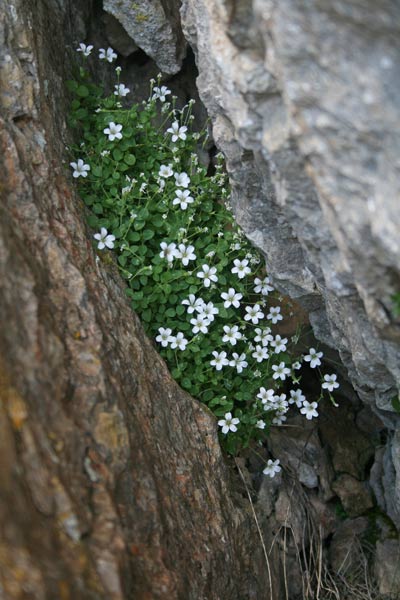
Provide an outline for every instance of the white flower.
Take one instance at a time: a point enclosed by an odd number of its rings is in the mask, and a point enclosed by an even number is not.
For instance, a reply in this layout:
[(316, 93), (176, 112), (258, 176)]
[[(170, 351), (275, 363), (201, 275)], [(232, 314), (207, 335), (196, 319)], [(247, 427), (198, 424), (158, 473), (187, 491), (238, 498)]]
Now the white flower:
[(176, 244), (174, 243), (160, 242), (161, 251), (159, 255), (161, 258), (165, 258), (169, 263), (173, 262), (173, 261), (176, 256)]
[(113, 87), (115, 87), (114, 95), (121, 97), (125, 97), (130, 91), (130, 89), (125, 86), (125, 85), (121, 83), (122, 84), (117, 84)]
[(299, 370), (301, 367), (301, 363), (298, 361), (297, 361), (292, 364), (292, 368), (295, 370)]
[(275, 400), (273, 399), (263, 405), (264, 410), (267, 411), (275, 411), (276, 409), (275, 404)]
[(279, 413), (273, 418), (272, 423), (274, 425), (281, 426), (287, 419), (286, 415), (284, 414)]
[(257, 369), (258, 370), (256, 370), (253, 372), (253, 376), (257, 378), (260, 378), (262, 375), (261, 371)]
[(190, 183), (190, 179), (187, 173), (183, 172), (181, 173), (174, 173), (175, 181), (177, 186), (180, 187), (186, 188), (188, 187)]
[(268, 293), (273, 291), (275, 289), (270, 285), (270, 281), (268, 276), (263, 279), (255, 278), (254, 283), (256, 284), (255, 285), (254, 289), (255, 293), (260, 293), (265, 296), (269, 294)]
[(247, 266), (249, 262), (247, 259), (242, 260), (236, 259), (234, 261), (234, 266), (231, 270), (232, 273), (237, 274), (239, 279), (240, 279), (244, 278), (247, 274), (251, 273), (251, 269)]
[(222, 428), (222, 434), (226, 434), (230, 431), (234, 432), (238, 431), (236, 426), (241, 422), (238, 418), (232, 418), (232, 414), (230, 412), (225, 414), (224, 419), (222, 419), (218, 421), (218, 425)]
[(264, 314), (261, 310), (259, 305), (257, 304), (256, 304), (252, 307), (245, 307), (246, 313), (248, 313), (244, 316), (244, 320), (250, 320), (254, 324), (258, 324), (259, 320), (263, 318)]
[(266, 423), (262, 420), (258, 420), (256, 426), (256, 428), (258, 428), (262, 430), (265, 429), (266, 425)]
[(120, 140), (123, 137), (121, 131), (123, 126), (120, 124), (115, 124), (114, 122), (110, 122), (107, 129), (106, 127), (103, 131), (104, 134), (108, 135), (108, 137), (109, 141), (113, 141), (116, 139)]
[(159, 335), (156, 337), (156, 341), (160, 343), (164, 347), (168, 347), (169, 343), (173, 342), (175, 338), (171, 335), (173, 331), (169, 328), (165, 328), (161, 327), (158, 329)]
[(283, 319), (282, 315), (280, 313), (280, 307), (270, 307), (270, 311), (267, 316), (268, 319), (272, 321), (273, 324), (275, 324), (279, 321)]
[(183, 300), (181, 304), (189, 306), (186, 313), (191, 314), (196, 310), (198, 313), (200, 308), (203, 304), (205, 304), (203, 299), (199, 298), (197, 299), (193, 294), (189, 294), (189, 298)]
[(187, 127), (185, 126), (181, 126), (180, 128), (178, 121), (176, 121), (172, 123), (171, 127), (167, 129), (167, 133), (171, 133), (172, 135), (172, 142), (176, 142), (178, 139), (185, 140), (186, 140), (186, 135)]
[(225, 333), (225, 334), (222, 339), (224, 343), (228, 342), (232, 345), (236, 345), (238, 340), (242, 339), (242, 335), (237, 325), (232, 326), (232, 327), (226, 325), (222, 327)]
[(172, 176), (173, 174), (172, 164), (168, 164), (170, 165), (161, 165), (158, 173), (159, 177), (167, 178)]
[(221, 298), (224, 299), (224, 307), (228, 309), (231, 305), (235, 307), (235, 308), (239, 308), (240, 304), (240, 302), (239, 302), (243, 297), (244, 296), (240, 293), (236, 293), (235, 289), (231, 288), (230, 287), (227, 293), (225, 292), (221, 293)]
[(288, 402), (286, 399), (286, 394), (283, 393), (283, 394), (275, 396), (274, 398), (275, 406), (276, 410), (283, 413), (287, 412), (289, 408), (288, 406)]
[(285, 377), (291, 373), (290, 369), (286, 367), (284, 362), (282, 362), (278, 365), (272, 365), (272, 370), (274, 371), (273, 378), (274, 379), (280, 379), (283, 381), (287, 378)]
[(222, 370), (223, 366), (229, 365), (229, 361), (227, 357), (227, 352), (223, 351), (219, 353), (217, 351), (213, 351), (212, 354), (215, 358), (210, 361), (210, 365), (216, 367), (214, 368), (218, 371)]
[(184, 266), (188, 266), (190, 260), (195, 260), (196, 256), (193, 251), (194, 251), (194, 246), (192, 245), (185, 246), (185, 244), (179, 244), (178, 248), (175, 253), (175, 256), (180, 259), (181, 259), (182, 263)]
[(132, 190), (132, 184), (131, 184), (127, 186), (126, 186), (121, 189), (121, 194), (124, 195), (128, 193)]
[(81, 52), (83, 56), (87, 57), (90, 55), (93, 48), (93, 45), (85, 45), (84, 43), (80, 43), (79, 46), (79, 48), (77, 48), (77, 52)]
[(248, 365), (247, 361), (245, 360), (247, 356), (243, 353), (239, 355), (235, 352), (232, 354), (232, 358), (229, 362), (229, 366), (234, 367), (236, 367), (237, 373), (241, 373)]
[(110, 63), (112, 63), (117, 57), (117, 55), (111, 47), (108, 47), (107, 50), (106, 50), (102, 48), (99, 49), (99, 59), (102, 60), (106, 60)]
[(73, 177), (75, 178), (82, 177), (86, 178), (88, 173), (86, 172), (90, 171), (90, 167), (89, 165), (84, 163), (83, 159), (78, 159), (77, 162), (71, 162), (70, 165), (73, 169)]
[(317, 352), (314, 348), (310, 348), (309, 350), (309, 354), (303, 357), (306, 362), (310, 362), (310, 367), (312, 368), (316, 368), (316, 367), (321, 365), (321, 360), (319, 359), (323, 357), (323, 353), (321, 352)]
[(278, 459), (274, 461), (270, 459), (267, 462), (267, 466), (263, 469), (263, 474), (267, 475), (272, 478), (274, 478), (275, 474), (281, 471), (280, 463), (279, 459)]
[(182, 351), (184, 351), (185, 350), (188, 343), (188, 341), (184, 336), (183, 332), (178, 332), (177, 335), (172, 338), (171, 343), (171, 348), (173, 349), (178, 348)]
[(163, 86), (159, 87), (154, 87), (153, 90), (153, 94), (152, 99), (155, 100), (159, 99), (162, 103), (165, 102), (166, 98), (167, 95), (171, 94), (171, 92), (166, 86)]
[(268, 343), (274, 339), (272, 335), (271, 334), (271, 329), (268, 327), (264, 329), (256, 328), (255, 330), (256, 334), (257, 334), (254, 339), (255, 342), (260, 342), (264, 346), (268, 346)]
[(339, 383), (335, 380), (337, 380), (337, 376), (336, 374), (326, 375), (328, 374), (324, 375), (324, 381), (322, 384), (322, 389), (326, 389), (330, 392), (331, 392), (339, 387)]
[(115, 73), (116, 71), (117, 75), (121, 75), (120, 74), (122, 70), (123, 69), (119, 66), (118, 65), (115, 69)]
[(310, 403), (306, 400), (305, 400), (301, 409), (300, 408), (300, 413), (304, 414), (306, 416), (307, 420), (312, 420), (313, 417), (318, 417), (317, 406), (318, 406), (317, 402), (312, 402)]
[(264, 360), (269, 358), (268, 349), (265, 347), (258, 345), (257, 345), (253, 353), (252, 352), (252, 357), (255, 358), (258, 363), (262, 362)]
[(98, 246), (96, 247), (100, 250), (104, 249), (106, 247), (111, 249), (114, 248), (115, 235), (109, 235), (107, 229), (103, 227), (102, 227), (100, 231), (100, 233), (94, 234), (94, 238), (98, 241)]
[(303, 394), (301, 389), (297, 389), (295, 390), (291, 390), (290, 393), (289, 404), (296, 404), (297, 408), (301, 408), (305, 399), (305, 397)]
[(276, 335), (274, 340), (272, 342), (271, 340), (271, 345), (274, 349), (274, 353), (278, 354), (285, 351), (287, 347), (286, 345), (288, 341), (289, 340), (287, 338), (283, 338), (282, 339), (280, 335)]
[(176, 196), (171, 204), (175, 205), (179, 204), (182, 210), (186, 210), (189, 204), (194, 202), (194, 198), (190, 196), (190, 191), (186, 189), (184, 190), (176, 190), (175, 192)]
[(202, 314), (198, 314), (198, 315), (190, 320), (190, 323), (193, 325), (192, 330), (193, 333), (196, 334), (200, 332), (204, 334), (208, 332), (208, 328), (210, 324), (210, 321)]
[(274, 389), (270, 389), (266, 390), (264, 387), (260, 387), (258, 395), (257, 393), (257, 398), (261, 399), (262, 404), (272, 403), (274, 400), (275, 395), (275, 391)]
[(212, 281), (214, 282), (218, 281), (218, 278), (216, 274), (217, 270), (216, 267), (211, 267), (205, 264), (201, 268), (202, 270), (197, 273), (197, 277), (203, 279), (203, 283), (205, 287), (210, 287)]
[(198, 313), (204, 316), (208, 319), (210, 323), (214, 321), (214, 315), (218, 314), (219, 313), (219, 309), (218, 308), (214, 306), (213, 302), (209, 301), (207, 304), (203, 302), (204, 303), (197, 308), (196, 309)]
[(100, 154), (102, 157), (106, 157), (106, 156), (110, 155), (110, 151), (108, 150), (104, 150), (100, 152)]

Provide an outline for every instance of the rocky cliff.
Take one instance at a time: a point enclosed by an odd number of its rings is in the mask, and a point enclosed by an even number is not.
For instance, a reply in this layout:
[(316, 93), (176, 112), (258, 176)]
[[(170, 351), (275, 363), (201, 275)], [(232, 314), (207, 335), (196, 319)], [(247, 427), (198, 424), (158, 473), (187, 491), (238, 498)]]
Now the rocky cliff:
[(215, 141), (225, 154), (233, 186), (233, 202), (237, 218), (249, 237), (263, 252), (277, 288), (300, 301), (307, 310), (317, 338), (338, 351), (346, 372), (360, 398), (378, 413), (391, 433), (383, 463), (384, 483), (374, 482), (382, 491), (383, 505), (400, 528), (400, 418), (391, 401), (398, 396), (400, 384), (400, 321), (392, 298), (400, 289), (400, 167), (397, 157), (400, 146), (400, 88), (398, 43), (400, 4), (396, 2), (373, 3), (309, 1), (183, 0), (181, 12), (184, 32), (196, 54), (199, 71), (198, 84), (200, 95), (212, 118)]

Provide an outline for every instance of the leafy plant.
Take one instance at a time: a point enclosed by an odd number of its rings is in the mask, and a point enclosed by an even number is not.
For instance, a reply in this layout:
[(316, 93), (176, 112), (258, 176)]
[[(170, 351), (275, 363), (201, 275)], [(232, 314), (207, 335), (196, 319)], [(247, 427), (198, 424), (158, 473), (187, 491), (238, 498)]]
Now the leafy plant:
[(392, 295), (393, 308), (393, 312), (395, 317), (400, 317), (400, 292)]
[[(74, 97), (69, 123), (83, 141), (71, 150), (74, 158), (71, 166), (85, 204), (90, 208), (89, 224), (98, 232), (94, 236), (99, 251), (109, 248), (115, 251), (120, 272), (127, 282), (127, 293), (149, 336), (155, 340), (174, 377), (182, 387), (208, 406), (217, 417), (222, 443), (228, 452), (234, 454), (254, 440), (263, 441), (271, 426), (283, 424), (291, 403), (310, 419), (318, 415), (316, 402), (308, 402), (298, 387), (303, 359), (316, 369), (321, 363), (322, 353), (312, 349), (306, 357), (292, 356), (289, 340), (272, 331), (282, 319), (279, 297), (266, 273), (262, 256), (246, 239), (234, 219), (229, 199), (230, 191), (222, 155), (218, 155), (213, 170), (199, 163), (198, 151), (208, 132), (192, 133), (192, 100), (181, 110), (176, 109), (174, 97), (168, 102), (171, 91), (152, 80), (149, 101), (123, 109), (121, 100), (130, 92), (120, 80), (121, 70), (118, 66), (114, 93), (104, 99), (99, 88), (91, 83), (84, 69), (80, 67), (78, 78), (67, 85)], [(336, 375), (325, 375), (322, 388), (330, 392), (337, 388)], [(112, 62), (113, 50), (101, 50), (101, 58)], [(288, 399), (283, 387), (289, 380), (295, 385)], [(79, 50), (85, 59), (91, 52), (82, 43)], [(271, 477), (279, 470), (276, 465), (268, 473)]]

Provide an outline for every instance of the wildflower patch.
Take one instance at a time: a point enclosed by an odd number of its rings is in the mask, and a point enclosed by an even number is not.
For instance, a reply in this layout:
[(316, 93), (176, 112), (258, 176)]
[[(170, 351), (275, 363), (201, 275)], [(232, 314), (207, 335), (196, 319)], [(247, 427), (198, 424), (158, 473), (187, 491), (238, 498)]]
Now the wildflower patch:
[[(291, 341), (273, 330), (283, 319), (278, 296), (267, 274), (262, 257), (248, 242), (235, 221), (229, 201), (230, 191), (222, 155), (218, 156), (212, 172), (199, 163), (198, 151), (208, 132), (196, 133), (192, 130), (192, 100), (181, 110), (176, 109), (175, 100), (167, 86), (151, 81), (149, 100), (125, 109), (120, 101), (131, 93), (121, 80), (121, 67), (116, 68), (116, 83), (110, 96), (104, 98), (101, 90), (91, 82), (84, 68), (80, 67), (77, 78), (67, 84), (74, 96), (70, 121), (81, 137), (81, 143), (72, 149), (71, 168), (82, 198), (90, 210), (89, 224), (94, 230), (93, 240), (98, 252), (113, 249), (120, 272), (127, 282), (127, 294), (134, 310), (138, 313), (149, 336), (154, 340), (177, 382), (192, 395), (210, 408), (217, 418), (221, 442), (229, 453), (235, 454), (254, 441), (262, 443), (271, 427), (284, 424), (289, 410), (299, 410), (308, 420), (318, 416), (318, 402), (308, 402), (299, 386), (303, 361), (318, 370), (323, 353), (311, 348), (306, 356), (292, 355)], [(321, 397), (338, 387), (335, 374), (321, 375)], [(109, 48), (100, 50), (98, 59), (112, 63), (117, 55)], [(264, 473), (272, 477), (280, 470), (279, 461), (269, 461)], [(80, 44), (78, 51), (84, 61), (91, 55), (92, 46)], [(288, 381), (293, 389), (287, 391)]]

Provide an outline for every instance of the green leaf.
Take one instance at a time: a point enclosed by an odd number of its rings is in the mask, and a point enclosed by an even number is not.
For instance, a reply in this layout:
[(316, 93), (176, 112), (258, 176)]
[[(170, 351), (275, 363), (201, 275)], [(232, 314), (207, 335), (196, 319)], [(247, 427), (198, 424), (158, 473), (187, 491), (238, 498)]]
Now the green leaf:
[(145, 241), (149, 240), (153, 238), (155, 234), (154, 231), (148, 229), (143, 232), (143, 236), (142, 236)]
[(133, 225), (134, 229), (138, 231), (144, 228), (145, 224), (145, 222), (138, 219), (136, 220), (135, 220)]
[(146, 322), (150, 322), (152, 318), (152, 313), (151, 309), (146, 309), (141, 315), (142, 320)]
[(131, 166), (135, 165), (136, 161), (136, 157), (132, 154), (125, 154), (124, 159), (124, 161), (127, 165)]
[(76, 111), (75, 116), (76, 118), (82, 120), (86, 118), (88, 114), (88, 113), (87, 109), (82, 107)]
[(76, 92), (78, 96), (84, 98), (88, 96), (89, 96), (89, 90), (86, 86), (82, 85), (81, 85), (77, 88)]
[[(76, 92), (78, 85), (76, 81), (72, 80), (68, 80), (66, 83), (67, 89), (72, 92)], [(74, 108), (73, 102), (72, 104), (72, 108)]]
[(123, 153), (117, 148), (115, 149), (114, 149), (112, 153), (113, 157), (117, 162), (121, 160), (123, 157)]
[(395, 411), (399, 413), (400, 415), (400, 396), (395, 396), (392, 400), (392, 405)]

